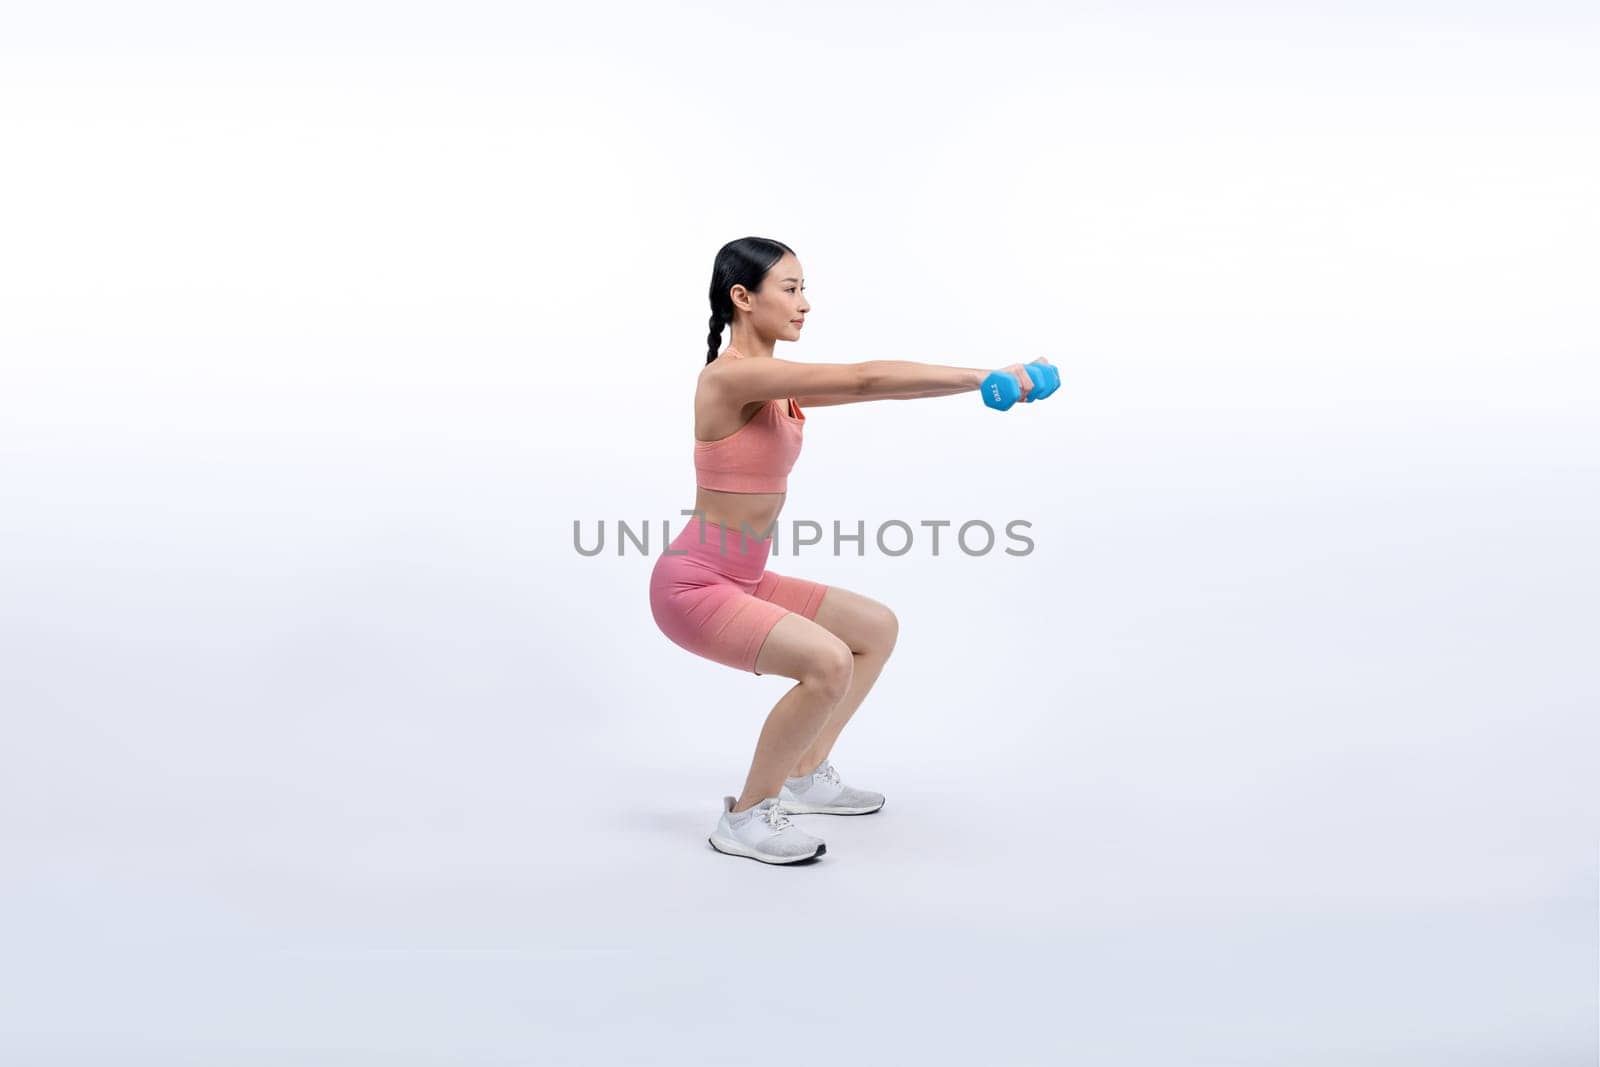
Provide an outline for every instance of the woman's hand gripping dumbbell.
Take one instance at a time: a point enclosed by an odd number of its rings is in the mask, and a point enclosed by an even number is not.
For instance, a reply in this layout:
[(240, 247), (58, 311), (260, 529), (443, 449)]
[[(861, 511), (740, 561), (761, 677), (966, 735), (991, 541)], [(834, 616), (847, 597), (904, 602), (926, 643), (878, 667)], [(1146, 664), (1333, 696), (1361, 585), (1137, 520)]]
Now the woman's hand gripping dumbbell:
[(1020, 400), (1030, 402), (1048, 397), (1060, 386), (1059, 370), (1043, 358), (1027, 364), (1014, 364), (991, 373), (983, 380), (980, 391), (987, 406), (1004, 412)]

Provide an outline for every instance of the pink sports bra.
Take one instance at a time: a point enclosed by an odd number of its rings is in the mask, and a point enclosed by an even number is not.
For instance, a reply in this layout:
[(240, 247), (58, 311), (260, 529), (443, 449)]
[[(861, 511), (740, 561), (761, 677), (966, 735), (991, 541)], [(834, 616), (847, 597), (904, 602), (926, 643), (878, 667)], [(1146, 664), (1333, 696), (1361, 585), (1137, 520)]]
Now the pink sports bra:
[[(782, 493), (787, 491), (787, 476), (801, 451), (805, 416), (794, 397), (783, 400), (769, 399), (749, 421), (731, 434), (714, 441), (694, 441), (694, 461), (698, 486), (711, 490), (745, 493)], [(745, 358), (730, 346), (723, 354)], [(785, 409), (792, 406), (793, 414)]]

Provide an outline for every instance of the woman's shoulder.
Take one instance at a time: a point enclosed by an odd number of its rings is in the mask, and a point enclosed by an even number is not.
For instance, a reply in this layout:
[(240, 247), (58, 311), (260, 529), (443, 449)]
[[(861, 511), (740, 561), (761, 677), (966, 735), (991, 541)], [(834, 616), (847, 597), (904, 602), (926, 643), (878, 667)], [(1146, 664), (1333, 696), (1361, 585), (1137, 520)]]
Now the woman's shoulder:
[[(699, 372), (696, 385), (696, 394), (698, 398), (714, 387), (730, 371), (730, 365), (736, 360), (720, 356), (715, 360), (706, 364)], [(763, 402), (747, 403), (741, 406), (747, 408)]]
[[(708, 384), (714, 382), (715, 364), (708, 364), (700, 373), (693, 401), (696, 427), (695, 439), (702, 443), (723, 439), (763, 414), (777, 402), (771, 399), (747, 402), (735, 407), (718, 397)], [(709, 436), (702, 436), (702, 430), (706, 431)]]

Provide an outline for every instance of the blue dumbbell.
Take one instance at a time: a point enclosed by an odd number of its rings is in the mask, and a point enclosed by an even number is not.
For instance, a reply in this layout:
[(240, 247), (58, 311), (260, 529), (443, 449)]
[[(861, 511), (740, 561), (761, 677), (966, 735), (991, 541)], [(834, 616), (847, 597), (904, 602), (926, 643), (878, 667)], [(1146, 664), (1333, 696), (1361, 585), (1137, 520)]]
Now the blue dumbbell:
[[(994, 371), (984, 379), (981, 387), (984, 403), (992, 408), (1003, 411), (1014, 405), (1021, 396), (1021, 387), (1014, 375), (1006, 371)], [(1028, 401), (1046, 398), (1059, 387), (1059, 372), (1055, 367), (1037, 363), (1023, 365), (1033, 383), (1029, 393)]]

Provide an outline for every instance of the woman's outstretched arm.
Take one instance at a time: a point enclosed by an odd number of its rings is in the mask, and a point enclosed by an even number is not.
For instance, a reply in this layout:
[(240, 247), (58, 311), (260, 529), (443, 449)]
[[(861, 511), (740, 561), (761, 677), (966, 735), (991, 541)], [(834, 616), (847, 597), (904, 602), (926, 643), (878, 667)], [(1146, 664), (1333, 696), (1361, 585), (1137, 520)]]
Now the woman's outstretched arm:
[(802, 406), (823, 406), (891, 399), (912, 399), (944, 396), (978, 390), (989, 371), (984, 369), (955, 367), (898, 360), (872, 360), (859, 364), (863, 375), (863, 390), (855, 394), (822, 394), (796, 398)]

